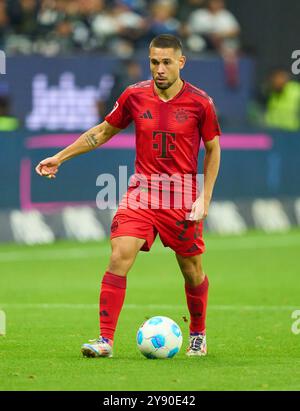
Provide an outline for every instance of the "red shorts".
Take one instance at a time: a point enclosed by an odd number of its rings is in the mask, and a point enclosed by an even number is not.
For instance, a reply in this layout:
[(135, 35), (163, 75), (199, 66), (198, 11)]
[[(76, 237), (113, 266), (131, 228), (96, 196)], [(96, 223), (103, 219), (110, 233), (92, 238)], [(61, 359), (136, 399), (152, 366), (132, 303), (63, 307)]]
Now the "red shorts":
[(202, 237), (203, 223), (186, 220), (188, 210), (184, 209), (147, 209), (137, 208), (139, 209), (123, 208), (119, 207), (113, 219), (111, 227), (111, 239), (122, 236), (131, 236), (147, 240), (141, 250), (144, 251), (149, 251), (158, 233), (164, 246), (172, 249), (178, 254), (182, 256), (193, 256), (198, 254), (202, 254), (205, 250), (205, 245)]

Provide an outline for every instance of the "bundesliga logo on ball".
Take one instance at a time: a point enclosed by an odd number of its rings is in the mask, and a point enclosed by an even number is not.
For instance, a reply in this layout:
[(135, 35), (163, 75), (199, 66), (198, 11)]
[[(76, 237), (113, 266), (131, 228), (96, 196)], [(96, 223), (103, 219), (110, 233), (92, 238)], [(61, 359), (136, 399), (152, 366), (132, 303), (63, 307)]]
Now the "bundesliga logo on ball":
[(170, 318), (162, 316), (157, 316), (151, 318), (141, 325), (137, 333), (137, 345), (142, 354), (149, 359), (158, 359), (173, 358), (180, 350), (182, 343), (182, 333), (178, 325)]

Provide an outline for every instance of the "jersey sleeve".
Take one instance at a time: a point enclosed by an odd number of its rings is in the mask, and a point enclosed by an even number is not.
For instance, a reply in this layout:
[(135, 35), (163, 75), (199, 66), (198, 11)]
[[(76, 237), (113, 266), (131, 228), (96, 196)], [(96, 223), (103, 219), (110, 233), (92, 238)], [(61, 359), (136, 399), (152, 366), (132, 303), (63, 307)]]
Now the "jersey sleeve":
[(128, 106), (128, 94), (127, 90), (125, 90), (118, 99), (115, 104), (113, 108), (109, 114), (105, 116), (105, 120), (110, 124), (115, 127), (122, 129), (126, 128), (131, 122), (133, 120)]
[(200, 133), (203, 140), (204, 141), (208, 141), (212, 140), (215, 136), (220, 136), (221, 132), (220, 126), (218, 121), (214, 104), (212, 99), (210, 98), (200, 121)]

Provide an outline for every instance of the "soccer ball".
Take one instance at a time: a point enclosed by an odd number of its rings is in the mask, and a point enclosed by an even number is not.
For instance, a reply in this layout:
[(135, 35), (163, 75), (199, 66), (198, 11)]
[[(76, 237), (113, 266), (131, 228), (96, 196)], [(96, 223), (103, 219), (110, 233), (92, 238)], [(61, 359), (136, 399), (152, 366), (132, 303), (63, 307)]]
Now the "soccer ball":
[(178, 325), (170, 318), (162, 316), (156, 316), (151, 318), (142, 324), (137, 333), (137, 345), (142, 354), (149, 359), (162, 359), (174, 357), (180, 350), (182, 343), (182, 333)]

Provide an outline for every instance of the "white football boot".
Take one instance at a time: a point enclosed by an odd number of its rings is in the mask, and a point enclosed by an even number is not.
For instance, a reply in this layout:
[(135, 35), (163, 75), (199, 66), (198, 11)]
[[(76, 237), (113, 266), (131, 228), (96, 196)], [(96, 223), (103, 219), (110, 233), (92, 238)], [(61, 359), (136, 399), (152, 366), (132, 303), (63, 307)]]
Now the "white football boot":
[(81, 351), (84, 357), (112, 357), (113, 355), (112, 345), (109, 344), (109, 340), (106, 338), (100, 336), (98, 339), (93, 340), (89, 340), (89, 343), (83, 344), (81, 348)]
[(206, 336), (205, 334), (190, 334), (189, 341), (189, 345), (187, 349), (186, 355), (189, 356), (203, 356), (207, 355), (207, 351)]

